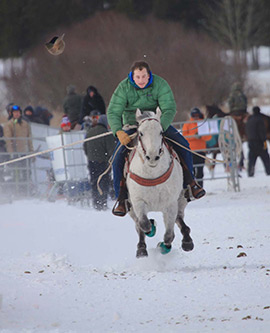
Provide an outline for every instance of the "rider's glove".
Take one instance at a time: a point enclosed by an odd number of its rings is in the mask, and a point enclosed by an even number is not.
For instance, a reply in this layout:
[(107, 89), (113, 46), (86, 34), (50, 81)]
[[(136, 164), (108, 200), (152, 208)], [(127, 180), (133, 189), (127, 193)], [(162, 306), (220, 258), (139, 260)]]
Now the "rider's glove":
[(120, 130), (116, 132), (116, 134), (119, 140), (122, 145), (127, 145), (131, 140), (131, 139), (127, 133), (122, 130)]

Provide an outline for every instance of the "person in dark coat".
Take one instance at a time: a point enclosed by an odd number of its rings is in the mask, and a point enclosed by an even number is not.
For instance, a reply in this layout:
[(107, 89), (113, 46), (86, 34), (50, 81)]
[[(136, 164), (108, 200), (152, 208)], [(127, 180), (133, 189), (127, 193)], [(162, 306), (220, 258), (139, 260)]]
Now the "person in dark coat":
[[(84, 142), (84, 151), (87, 157), (88, 163), (88, 167), (90, 175), (91, 180), (92, 196), (93, 207), (98, 210), (107, 210), (107, 200), (110, 188), (110, 174), (108, 173), (104, 175), (100, 182), (100, 186), (103, 192), (102, 196), (99, 193), (97, 187), (97, 181), (100, 175), (106, 170), (108, 166), (108, 162), (114, 150), (116, 143), (113, 135), (109, 135), (89, 141)], [(87, 138), (93, 137), (108, 132), (108, 124), (106, 115), (100, 115), (98, 119), (97, 124), (87, 130), (86, 137)]]
[(50, 124), (51, 119), (53, 118), (53, 114), (47, 109), (39, 105), (39, 106), (36, 107), (34, 111), (35, 115), (39, 117), (42, 121), (42, 123), (49, 126)]
[(96, 110), (100, 112), (100, 114), (105, 114), (106, 112), (106, 108), (105, 103), (102, 97), (96, 88), (92, 86), (89, 86), (86, 91), (86, 94), (83, 99), (82, 107), (80, 115), (79, 124), (83, 124), (83, 119), (85, 116), (89, 116), (91, 111)]
[(260, 157), (264, 165), (265, 171), (267, 175), (270, 175), (270, 160), (269, 155), (267, 149), (266, 134), (266, 130), (263, 118), (260, 112), (260, 108), (258, 106), (254, 106), (252, 112), (253, 110), (253, 115), (248, 118), (246, 125), (246, 132), (248, 143), (249, 150), (248, 157), (248, 176), (250, 177), (254, 176), (257, 157)]
[(228, 102), (230, 113), (236, 115), (240, 115), (247, 112), (247, 98), (245, 94), (243, 93), (240, 82), (236, 82), (232, 85), (231, 89), (230, 96), (229, 94)]
[(24, 108), (26, 109), (24, 109), (22, 118), (28, 122), (32, 122), (36, 123), (43, 124), (43, 122), (41, 118), (39, 116), (35, 115), (33, 107), (30, 105), (26, 107)]
[(68, 117), (71, 123), (71, 129), (75, 129), (74, 128), (78, 122), (79, 121), (82, 104), (82, 96), (76, 93), (76, 89), (74, 85), (70, 85), (66, 88), (67, 94), (65, 98), (64, 97), (63, 106), (64, 112)]

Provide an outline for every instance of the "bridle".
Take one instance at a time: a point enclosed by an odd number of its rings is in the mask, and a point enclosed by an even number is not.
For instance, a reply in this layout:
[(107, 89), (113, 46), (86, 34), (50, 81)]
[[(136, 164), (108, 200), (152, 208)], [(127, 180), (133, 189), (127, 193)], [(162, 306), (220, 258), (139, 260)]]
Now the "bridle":
[[(140, 123), (139, 121), (138, 132), (138, 140), (140, 144), (143, 151), (145, 157), (147, 158), (146, 150), (143, 143), (139, 130), (139, 126), (144, 122), (146, 121), (150, 121), (153, 120), (158, 122), (159, 123), (161, 122), (158, 119), (154, 118), (147, 118), (143, 119)], [(165, 141), (163, 137), (162, 138), (161, 147), (159, 152), (159, 156), (161, 156), (164, 152), (163, 145)]]

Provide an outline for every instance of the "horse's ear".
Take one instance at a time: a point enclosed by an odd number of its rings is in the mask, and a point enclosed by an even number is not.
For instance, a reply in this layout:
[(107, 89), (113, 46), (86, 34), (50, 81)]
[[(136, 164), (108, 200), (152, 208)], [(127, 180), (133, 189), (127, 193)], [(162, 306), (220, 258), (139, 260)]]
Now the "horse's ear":
[(159, 120), (160, 120), (162, 113), (160, 108), (158, 106), (156, 109), (156, 114)]
[(140, 116), (141, 118), (142, 114), (142, 113), (140, 109), (138, 108), (137, 107), (136, 114), (136, 119), (138, 120)]

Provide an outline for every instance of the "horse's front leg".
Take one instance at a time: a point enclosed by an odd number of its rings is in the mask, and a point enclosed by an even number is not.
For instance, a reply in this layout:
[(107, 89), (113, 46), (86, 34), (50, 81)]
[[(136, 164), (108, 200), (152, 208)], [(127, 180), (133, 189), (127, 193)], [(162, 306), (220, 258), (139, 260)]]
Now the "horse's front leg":
[(174, 226), (177, 214), (177, 206), (178, 205), (174, 204), (170, 206), (169, 206), (166, 211), (163, 212), (163, 215), (165, 227), (165, 231), (164, 238), (163, 242), (159, 243), (158, 246), (160, 249), (162, 254), (165, 254), (171, 251), (171, 245), (174, 239), (175, 235), (174, 230)]
[(133, 206), (134, 212), (137, 217), (139, 226), (141, 230), (142, 231), (146, 234), (147, 234), (151, 233), (152, 229), (152, 224), (150, 220), (148, 219), (147, 214), (146, 203), (141, 200), (134, 203), (133, 202)]
[(136, 257), (139, 258), (148, 256), (146, 243), (145, 242), (145, 233), (141, 230), (138, 219), (134, 212), (133, 207), (131, 207), (131, 209), (129, 213), (131, 217), (134, 221), (136, 230), (139, 237), (139, 241), (137, 245), (137, 248)]

